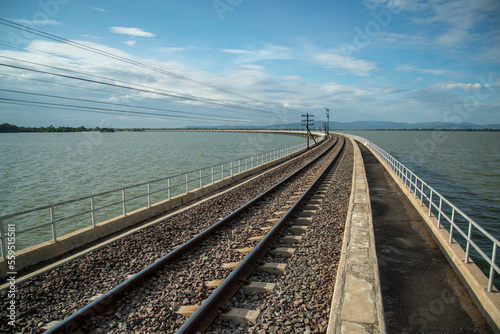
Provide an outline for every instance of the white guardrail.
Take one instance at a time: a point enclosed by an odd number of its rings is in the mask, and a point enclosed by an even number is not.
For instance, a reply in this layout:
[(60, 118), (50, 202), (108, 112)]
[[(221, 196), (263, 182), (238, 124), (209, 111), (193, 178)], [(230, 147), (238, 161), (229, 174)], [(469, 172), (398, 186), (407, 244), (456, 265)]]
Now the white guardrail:
[[(75, 225), (74, 218), (87, 215), (84, 219), (90, 223), (93, 228), (100, 222), (107, 220), (105, 219), (99, 220), (95, 217), (97, 212), (115, 206), (114, 213), (106, 212), (107, 219), (121, 215), (126, 216), (129, 211), (126, 205), (134, 200), (137, 207), (137, 199), (146, 198), (139, 207), (151, 207), (153, 195), (163, 193), (158, 202), (169, 199), (174, 196), (187, 193), (203, 187), (236, 174), (272, 161), (306, 148), (306, 143), (299, 144), (227, 162), (176, 175), (95, 194), (6, 215), (0, 216), (0, 223), (2, 260), (7, 259), (7, 243), (9, 234), (5, 229), (18, 223), (16, 221), (10, 222), (13, 218), (23, 222), (34, 220), (49, 219), (44, 223), (19, 229), (19, 225), (16, 226), (15, 235), (50, 227), (53, 243), (58, 241), (57, 227), (63, 222)], [(43, 213), (34, 218), (28, 215)], [(69, 208), (62, 208), (69, 204), (74, 204)], [(65, 216), (57, 218), (56, 213)], [(78, 229), (85, 228), (85, 226), (79, 226)], [(27, 247), (35, 246), (38, 242)], [(317, 139), (321, 141), (324, 137)]]
[[(449, 234), (449, 243), (457, 241), (457, 234), (463, 238), (461, 246), (465, 252), (464, 262), (469, 264), (470, 256), (471, 246), (475, 249), (482, 259), (488, 263), (489, 267), (488, 284), (487, 291), (492, 292), (495, 273), (500, 274), (500, 269), (496, 262), (497, 249), (500, 247), (500, 241), (493, 236), (455, 206), (448, 200), (409, 169), (384, 150), (379, 147), (375, 144), (362, 137), (356, 136), (351, 136), (373, 150), (392, 170), (400, 179), (408, 189), (410, 193), (413, 192), (414, 198), (420, 200), (420, 205), (428, 207), (428, 217), (434, 215), (437, 219), (437, 228), (446, 228)], [(484, 250), (479, 247), (474, 240), (490, 240), (492, 246), (491, 251), (491, 256), (486, 254)], [(467, 229), (466, 233), (463, 228)]]

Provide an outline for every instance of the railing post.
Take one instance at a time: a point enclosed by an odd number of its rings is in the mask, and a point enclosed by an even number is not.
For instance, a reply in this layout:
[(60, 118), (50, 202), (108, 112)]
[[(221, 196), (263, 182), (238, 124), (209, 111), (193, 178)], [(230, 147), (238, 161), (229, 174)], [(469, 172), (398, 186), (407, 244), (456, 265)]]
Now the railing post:
[(91, 208), (91, 218), (92, 226), (94, 229), (96, 225), (95, 220), (95, 209), (94, 196), (91, 196), (90, 200)]
[(238, 173), (241, 173), (241, 158), (239, 161), (238, 169)]
[(151, 199), (150, 188), (150, 184), (148, 181), (147, 186), (147, 197), (148, 207), (151, 207)]
[(215, 183), (214, 182), (214, 168), (212, 165), (211, 170), (211, 184)]
[(224, 163), (222, 163), (221, 166), (221, 180), (224, 179)]
[(230, 164), (230, 176), (233, 176), (233, 161), (231, 161)]
[(453, 237), (453, 230), (454, 226), (453, 228), (455, 213), (455, 208), (452, 208), (452, 214), (450, 226), (449, 241), (449, 243), (452, 243)]
[(410, 174), (408, 177), (408, 168), (407, 170), (406, 177), (408, 181), (409, 194), (411, 194), (413, 182), (412, 184), (412, 175), (413, 174), (409, 173)]
[(494, 269), (494, 265), (496, 261), (497, 245), (498, 244), (494, 243), (493, 248), (491, 262), (490, 267), (490, 271), (489, 278), (488, 287), (487, 291), (490, 292), (492, 291), (495, 270)]
[(439, 207), (438, 218), (437, 228), (440, 228), (441, 224), (440, 224), (442, 208), (442, 197), (440, 197)]
[(415, 176), (414, 189), (414, 199), (418, 198), (417, 197), (417, 191), (418, 183), (417, 176), (413, 174), (411, 174)]
[(202, 172), (201, 168), (199, 172), (200, 184), (200, 188), (202, 188)]
[(4, 260), (5, 261), (7, 257), (6, 255), (7, 253), (6, 249), (5, 236), (4, 226), (3, 219), (0, 218), (0, 234), (2, 246), (1, 248), (2, 252), (2, 260)]
[(472, 228), (472, 223), (469, 219), (469, 225), (467, 239), (466, 249), (464, 262), (467, 263), (468, 263), (469, 259), (470, 247), (471, 238)]
[(189, 186), (188, 173), (184, 174), (186, 175), (186, 193), (189, 193)]
[(57, 242), (56, 229), (54, 221), (54, 206), (51, 206), (50, 209), (50, 219), (52, 223), (51, 225), (52, 231), (53, 242)]
[(428, 215), (430, 218), (432, 211), (432, 207), (433, 203), (432, 201), (433, 193), (433, 189), (431, 188), (429, 203), (429, 210)]
[(167, 181), (167, 189), (168, 197), (169, 201), (171, 199), (171, 195), (170, 182), (170, 178), (168, 178)]
[(123, 216), (126, 216), (126, 208), (125, 193), (125, 189), (122, 189), (122, 202), (123, 212)]
[(421, 182), (420, 196), (421, 196), (420, 206), (423, 206), (424, 194), (424, 183), (422, 179)]

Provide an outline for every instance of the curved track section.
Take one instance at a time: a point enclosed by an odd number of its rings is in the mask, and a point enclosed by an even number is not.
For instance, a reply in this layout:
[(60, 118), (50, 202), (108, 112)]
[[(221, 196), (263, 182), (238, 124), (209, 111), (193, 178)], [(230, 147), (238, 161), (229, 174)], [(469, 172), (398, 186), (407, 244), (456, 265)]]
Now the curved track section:
[(345, 139), (343, 139), (340, 149), (335, 155), (331, 161), (321, 172), (307, 188), (303, 193), (278, 221), (266, 235), (239, 264), (223, 282), (197, 310), (177, 332), (177, 334), (186, 334), (200, 332), (204, 332), (217, 316), (221, 314), (221, 309), (243, 284), (267, 253), (277, 241), (280, 236), (284, 231), (287, 225), (300, 210), (307, 201), (315, 189), (337, 161), (345, 145)]

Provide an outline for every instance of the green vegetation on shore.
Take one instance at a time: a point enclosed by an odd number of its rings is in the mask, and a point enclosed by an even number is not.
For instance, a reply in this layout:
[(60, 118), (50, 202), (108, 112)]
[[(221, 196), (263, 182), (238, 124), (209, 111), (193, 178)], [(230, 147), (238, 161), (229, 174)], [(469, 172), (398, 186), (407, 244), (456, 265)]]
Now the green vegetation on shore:
[(92, 128), (87, 128), (83, 126), (77, 127), (55, 127), (51, 125), (47, 127), (26, 127), (18, 126), (6, 123), (2, 123), (4, 124), (0, 124), (0, 133), (9, 133), (32, 132), (87, 132), (91, 131), (110, 132), (114, 132), (115, 130), (111, 128), (98, 128), (100, 127)]

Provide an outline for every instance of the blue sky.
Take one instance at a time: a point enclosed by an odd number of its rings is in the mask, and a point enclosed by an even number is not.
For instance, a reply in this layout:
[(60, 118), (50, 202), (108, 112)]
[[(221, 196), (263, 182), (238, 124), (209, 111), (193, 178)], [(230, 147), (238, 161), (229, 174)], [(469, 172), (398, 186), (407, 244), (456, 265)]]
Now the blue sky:
[(222, 124), (235, 125), (249, 124), (264, 125), (299, 122), (302, 113), (314, 114), (317, 123), (325, 120), (324, 107), (329, 107), (333, 121), (470, 122), (479, 124), (500, 123), (500, 0), (413, 1), (403, 0), (332, 1), (276, 0), (117, 1), (46, 0), (36, 1), (1, 0), (0, 18), (158, 69), (152, 70), (29, 33), (0, 24), (0, 64), (0, 95), (0, 121), (27, 126), (48, 126), (173, 127)]

